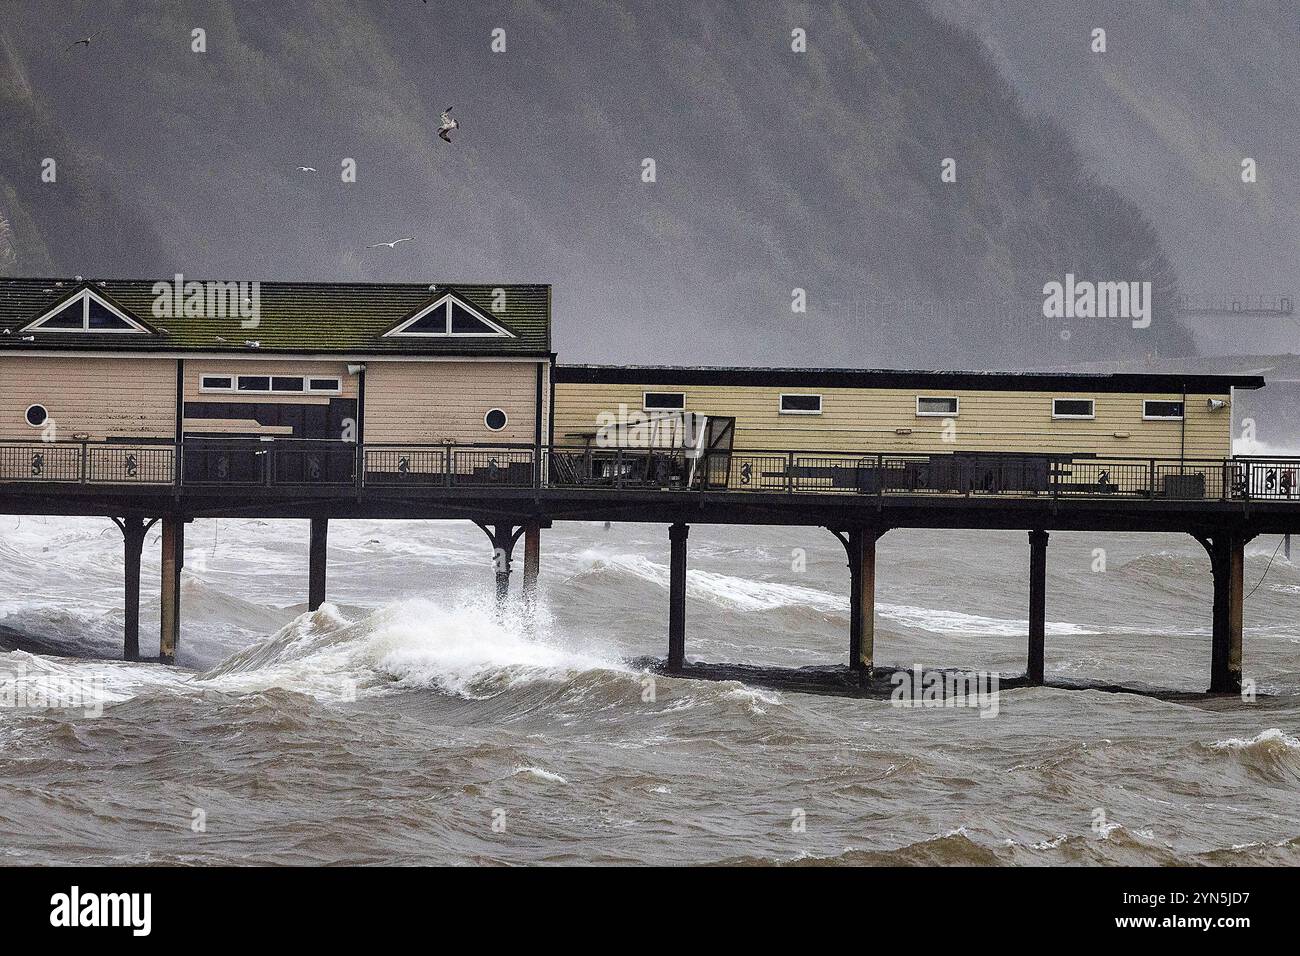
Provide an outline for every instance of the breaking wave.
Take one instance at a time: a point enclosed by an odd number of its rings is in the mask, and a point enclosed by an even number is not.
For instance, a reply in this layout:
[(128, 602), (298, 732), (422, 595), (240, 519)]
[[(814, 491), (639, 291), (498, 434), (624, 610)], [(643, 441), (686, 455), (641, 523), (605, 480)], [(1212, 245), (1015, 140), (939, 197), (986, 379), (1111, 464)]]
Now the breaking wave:
[(276, 686), (304, 692), (323, 699), (348, 699), (357, 694), (390, 689), (430, 688), (468, 699), (483, 699), (522, 683), (561, 681), (589, 671), (633, 673), (619, 661), (555, 642), (543, 617), (531, 622), (519, 613), (499, 613), (490, 605), (482, 602), (446, 603), (413, 598), (386, 606), (357, 621), (348, 621), (331, 603), (298, 618), (270, 638), (241, 651), (196, 679), (214, 688), (244, 692)]

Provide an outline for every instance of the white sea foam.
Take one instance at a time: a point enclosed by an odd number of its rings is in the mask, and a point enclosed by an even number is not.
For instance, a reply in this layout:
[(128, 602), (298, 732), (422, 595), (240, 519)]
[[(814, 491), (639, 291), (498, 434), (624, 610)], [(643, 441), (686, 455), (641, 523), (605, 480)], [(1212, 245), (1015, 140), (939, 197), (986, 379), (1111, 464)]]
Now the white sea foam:
[(1238, 438), (1233, 439), (1233, 455), (1241, 455), (1271, 457), (1291, 457), (1300, 455), (1300, 451), (1283, 446), (1273, 445), (1254, 439)]
[(35, 654), (17, 650), (0, 653), (0, 699), (19, 707), (29, 706), (32, 701), (48, 702), (46, 706), (86, 713), (97, 713), (105, 707), (131, 699), (143, 691), (182, 692), (190, 677), (189, 673), (161, 665), (79, 659)]
[[(995, 618), (949, 610), (939, 610), (906, 605), (877, 604), (877, 613), (884, 618), (892, 620), (900, 624), (938, 634), (959, 635), (993, 634), (1011, 636), (1027, 633), (1028, 620)], [(1071, 623), (1047, 622), (1045, 626), (1046, 634), (1064, 636), (1092, 634), (1098, 632)]]
[[(697, 569), (687, 569), (687, 595), (727, 608), (745, 611), (767, 611), (790, 607), (806, 607), (824, 613), (848, 613), (848, 598), (816, 589), (777, 582), (766, 582)], [(909, 627), (942, 635), (967, 635), (990, 634), (1012, 636), (1027, 632), (1028, 620), (997, 618), (948, 610), (880, 602), (875, 608), (881, 618)], [(592, 551), (583, 554), (591, 569), (615, 569), (667, 589), (669, 584), (669, 569), (640, 555), (609, 555)], [(1101, 633), (1097, 630), (1067, 622), (1047, 622), (1047, 634), (1058, 636), (1072, 636)]]
[(750, 712), (756, 715), (762, 715), (767, 712), (762, 705), (771, 706), (780, 706), (783, 702), (779, 693), (773, 692), (765, 693), (757, 689), (742, 685), (738, 685), (727, 690), (723, 693), (724, 698), (738, 701), (747, 706)]
[[(762, 611), (791, 606), (806, 606), (822, 611), (838, 611), (847, 608), (847, 602), (839, 597), (816, 589), (780, 583), (759, 581), (697, 569), (687, 569), (687, 594), (724, 607), (740, 610)], [(669, 585), (669, 568), (637, 554), (607, 554), (587, 550), (579, 556), (587, 570), (613, 569), (667, 589)]]
[(1251, 739), (1233, 738), (1217, 741), (1212, 746), (1217, 749), (1234, 750), (1241, 750), (1283, 748), (1287, 750), (1293, 750), (1300, 749), (1300, 740), (1285, 733), (1277, 728), (1271, 728), (1263, 731)]
[(559, 774), (534, 766), (520, 766), (515, 768), (514, 775), (526, 774), (548, 782), (567, 784), (568, 780)]

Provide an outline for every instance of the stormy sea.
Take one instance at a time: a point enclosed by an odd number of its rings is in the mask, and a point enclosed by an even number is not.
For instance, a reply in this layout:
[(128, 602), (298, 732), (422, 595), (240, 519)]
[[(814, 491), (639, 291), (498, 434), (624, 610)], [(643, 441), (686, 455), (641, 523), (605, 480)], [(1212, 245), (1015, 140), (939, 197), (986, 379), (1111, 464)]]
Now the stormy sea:
[[(934, 706), (791, 687), (778, 677), (800, 667), (815, 675), (847, 661), (848, 575), (840, 542), (817, 529), (692, 527), (689, 544), (687, 659), (752, 665), (735, 679), (676, 678), (658, 670), (666, 649), (668, 534), (658, 525), (569, 523), (543, 531), (540, 600), (534, 613), (494, 607), (489, 543), (468, 522), (330, 522), (328, 604), (308, 614), (306, 521), (198, 520), (187, 527), (179, 665), (121, 662), (121, 534), (104, 519), (0, 517), (0, 863), (482, 864), (1300, 864), (1300, 571), (1268, 536), (1247, 545), (1244, 674), (1255, 700), (1200, 697), (1209, 682), (1211, 583), (1207, 555), (1189, 536), (1052, 533), (1049, 551), (1046, 673), (1051, 687), (1001, 687), (994, 707)], [(876, 662), (1021, 674), (1025, 666), (1028, 545), (1023, 532), (892, 531), (879, 542)], [(157, 654), (158, 526), (145, 547), (141, 651)]]

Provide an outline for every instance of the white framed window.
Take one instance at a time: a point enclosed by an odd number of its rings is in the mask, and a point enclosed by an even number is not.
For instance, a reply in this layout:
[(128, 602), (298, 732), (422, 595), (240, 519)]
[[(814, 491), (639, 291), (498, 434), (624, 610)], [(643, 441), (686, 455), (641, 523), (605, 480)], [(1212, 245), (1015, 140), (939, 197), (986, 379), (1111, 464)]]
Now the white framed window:
[(271, 375), (239, 375), (236, 379), (238, 392), (271, 392)]
[(490, 337), (511, 338), (515, 337), (511, 332), (459, 298), (450, 293), (446, 293), (434, 302), (388, 331), (384, 333), (384, 337), (454, 337), (477, 338)]
[(505, 428), (508, 423), (508, 415), (503, 409), (497, 408), (493, 408), (486, 413), (484, 419), (485, 426), (490, 430), (495, 431), (499, 431)]
[(1143, 420), (1182, 420), (1184, 416), (1184, 402), (1180, 400), (1143, 400)]
[(212, 393), (248, 392), (270, 394), (341, 394), (341, 379), (335, 376), (269, 375), (237, 375), (224, 374), (201, 374), (200, 379), (200, 392)]
[(21, 330), (25, 332), (52, 333), (133, 334), (138, 333), (152, 334), (149, 329), (114, 306), (87, 287), (68, 300), (59, 304)]
[(643, 409), (648, 411), (655, 410), (683, 410), (685, 406), (685, 396), (683, 392), (643, 392)]
[(1057, 398), (1053, 399), (1052, 414), (1053, 419), (1095, 419), (1095, 401), (1091, 399)]
[(794, 393), (782, 393), (779, 397), (779, 413), (793, 415), (820, 415), (822, 411), (822, 396), (818, 394)]
[(45, 425), (49, 418), (47, 408), (40, 403), (29, 405), (25, 411), (25, 421), (30, 426), (39, 428)]
[(959, 398), (954, 396), (916, 396), (916, 417), (957, 417), (959, 413)]

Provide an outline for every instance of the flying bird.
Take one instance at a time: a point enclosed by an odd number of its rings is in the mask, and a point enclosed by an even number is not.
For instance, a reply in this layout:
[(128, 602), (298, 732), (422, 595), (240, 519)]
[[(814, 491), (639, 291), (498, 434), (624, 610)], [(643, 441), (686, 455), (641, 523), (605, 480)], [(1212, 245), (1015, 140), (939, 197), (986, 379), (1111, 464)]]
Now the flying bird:
[(66, 47), (64, 51), (65, 53), (77, 46), (82, 45), (88, 47), (93, 39), (103, 33), (103, 29), (91, 34), (84, 38), (80, 39), (74, 41)]
[(386, 247), (391, 249), (396, 247), (397, 244), (408, 241), (413, 241), (415, 237), (404, 237), (388, 242), (380, 242), (368, 245), (367, 248), (372, 248)]
[(449, 133), (453, 130), (458, 129), (460, 125), (457, 120), (453, 119), (450, 114), (453, 107), (449, 106), (441, 115), (441, 119), (440, 126), (438, 130), (438, 136), (446, 142), (451, 143)]
[(301, 165), (296, 167), (298, 171), (303, 172), (317, 172), (316, 167), (304, 166)]

